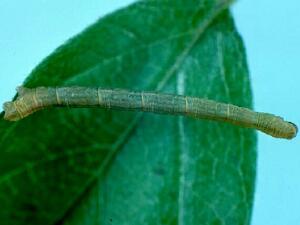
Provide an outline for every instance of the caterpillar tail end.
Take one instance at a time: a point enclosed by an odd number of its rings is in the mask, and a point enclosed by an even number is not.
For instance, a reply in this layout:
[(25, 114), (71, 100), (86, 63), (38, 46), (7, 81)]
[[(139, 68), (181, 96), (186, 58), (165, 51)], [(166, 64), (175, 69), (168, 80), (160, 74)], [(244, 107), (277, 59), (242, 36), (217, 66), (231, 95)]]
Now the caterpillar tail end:
[(20, 113), (17, 110), (16, 106), (15, 106), (14, 102), (7, 102), (3, 104), (3, 108), (5, 113), (4, 115), (4, 119), (10, 121), (17, 121), (23, 118), (21, 117)]
[(23, 98), (28, 94), (30, 94), (30, 89), (22, 86), (20, 86), (16, 88), (18, 95), (15, 101), (7, 102), (6, 101), (3, 105), (3, 109), (5, 113), (4, 115), (4, 119), (10, 121), (17, 121), (23, 118), (25, 114), (22, 111), (28, 107), (23, 107), (25, 106)]

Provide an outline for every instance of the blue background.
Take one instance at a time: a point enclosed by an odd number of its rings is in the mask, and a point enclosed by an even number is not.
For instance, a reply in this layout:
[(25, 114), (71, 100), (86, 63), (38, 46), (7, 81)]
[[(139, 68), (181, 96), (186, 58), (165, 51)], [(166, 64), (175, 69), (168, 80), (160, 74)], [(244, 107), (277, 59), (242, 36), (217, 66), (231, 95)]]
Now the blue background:
[[(276, 1), (272, 0), (241, 0), (232, 7), (238, 29), (243, 37), (246, 46), (254, 96), (255, 109), (280, 115), (300, 125), (300, 78), (299, 74), (300, 54), (300, 5), (299, 0)], [(0, 104), (11, 99), (15, 92), (15, 87), (21, 84), (30, 71), (46, 56), (65, 41), (105, 14), (134, 1), (130, 0), (91, 0), (87, 1), (75, 0), (53, 1), (39, 0), (0, 0)], [(259, 225), (270, 224), (274, 225), (291, 224), (300, 224), (300, 138), (290, 141), (274, 139), (259, 132), (257, 180), (254, 209), (252, 221), (252, 225)]]

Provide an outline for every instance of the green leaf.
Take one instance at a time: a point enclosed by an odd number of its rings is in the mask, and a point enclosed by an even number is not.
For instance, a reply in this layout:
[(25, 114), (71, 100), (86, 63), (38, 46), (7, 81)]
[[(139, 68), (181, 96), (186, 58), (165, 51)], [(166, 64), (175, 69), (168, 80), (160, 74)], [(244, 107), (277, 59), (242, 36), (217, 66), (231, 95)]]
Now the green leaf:
[[(249, 224), (253, 200), (256, 154), (256, 136), (253, 130), (233, 126), (228, 124), (191, 119), (178, 116), (156, 115), (148, 113), (113, 111), (101, 109), (50, 109), (35, 114), (19, 122), (13, 123), (0, 120), (0, 225), (41, 224), (97, 225), (104, 224), (188, 224)], [(26, 87), (79, 85), (167, 92), (203, 97), (248, 107), (252, 105), (252, 100), (244, 48), (228, 10), (231, 0), (149, 0), (138, 2), (103, 18), (59, 48), (35, 68), (24, 83)]]

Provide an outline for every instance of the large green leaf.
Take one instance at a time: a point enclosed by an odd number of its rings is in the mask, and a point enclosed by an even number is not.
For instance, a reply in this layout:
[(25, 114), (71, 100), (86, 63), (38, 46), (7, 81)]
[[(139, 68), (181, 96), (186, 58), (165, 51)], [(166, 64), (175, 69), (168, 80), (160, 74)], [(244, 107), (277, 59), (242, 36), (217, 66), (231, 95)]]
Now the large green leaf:
[[(121, 225), (152, 224), (248, 224), (250, 220), (255, 179), (256, 139), (254, 131), (226, 124), (185, 118), (178, 116), (155, 115), (148, 113), (109, 111), (102, 109), (52, 109), (37, 113), (19, 122), (13, 123), (0, 120), (0, 225), (39, 224), (84, 224), (88, 225), (113, 224)], [(139, 2), (105, 17), (63, 45), (41, 63), (29, 76), (24, 85), (28, 87), (63, 85), (83, 85), (176, 93), (204, 97), (251, 108), (251, 93), (243, 45), (227, 9), (232, 1), (226, 0), (149, 0)]]

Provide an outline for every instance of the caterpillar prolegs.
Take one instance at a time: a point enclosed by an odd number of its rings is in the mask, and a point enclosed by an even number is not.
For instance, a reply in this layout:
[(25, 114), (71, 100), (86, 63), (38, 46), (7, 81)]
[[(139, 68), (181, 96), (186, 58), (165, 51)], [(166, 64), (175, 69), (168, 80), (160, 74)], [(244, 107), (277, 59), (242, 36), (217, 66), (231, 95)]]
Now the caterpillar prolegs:
[(12, 102), (8, 102), (4, 104), (5, 120), (15, 121), (19, 120), (35, 112), (44, 108), (48, 108), (57, 106), (78, 107), (99, 107), (111, 109), (132, 110), (149, 112), (174, 115), (182, 115), (202, 119), (221, 121), (244, 127), (257, 129), (274, 137), (280, 138), (291, 139), (297, 135), (297, 126), (290, 122), (284, 121), (283, 118), (268, 113), (256, 112), (249, 109), (233, 105), (195, 97), (154, 92), (143, 92), (115, 89), (107, 89), (87, 87), (60, 87), (56, 88), (50, 87), (41, 87), (30, 89), (23, 87), (17, 88), (18, 96), (16, 100)]

